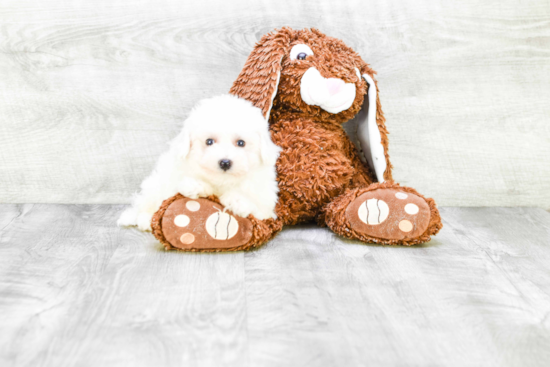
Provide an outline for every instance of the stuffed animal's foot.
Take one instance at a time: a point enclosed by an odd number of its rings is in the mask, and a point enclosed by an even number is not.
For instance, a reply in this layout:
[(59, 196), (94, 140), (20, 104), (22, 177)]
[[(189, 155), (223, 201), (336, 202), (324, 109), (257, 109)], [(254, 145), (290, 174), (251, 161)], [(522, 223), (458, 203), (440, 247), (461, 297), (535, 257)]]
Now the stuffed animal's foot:
[(273, 227), (274, 221), (258, 221), (251, 216), (244, 218), (224, 210), (223, 206), (213, 197), (208, 198), (190, 199), (179, 194), (164, 201), (160, 209), (154, 215), (151, 224), (155, 237), (161, 241), (166, 249), (177, 249), (187, 251), (201, 251), (205, 252), (246, 250), (263, 244), (279, 230), (281, 225)]
[(359, 239), (363, 241), (387, 244), (395, 244), (412, 245), (426, 242), (430, 240), (430, 236), (436, 234), (442, 226), (438, 210), (433, 199), (427, 199), (413, 189), (390, 183), (374, 184), (366, 188), (355, 189), (347, 192), (328, 205), (325, 209), (325, 222), (335, 232), (346, 237)]

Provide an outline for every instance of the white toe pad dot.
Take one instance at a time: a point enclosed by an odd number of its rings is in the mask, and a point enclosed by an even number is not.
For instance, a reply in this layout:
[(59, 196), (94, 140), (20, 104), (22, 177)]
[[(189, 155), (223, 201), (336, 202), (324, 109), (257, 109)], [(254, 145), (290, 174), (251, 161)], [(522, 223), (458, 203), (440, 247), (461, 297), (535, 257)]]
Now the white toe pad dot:
[(180, 238), (180, 240), (182, 243), (187, 245), (193, 243), (195, 239), (195, 237), (193, 234), (189, 233), (184, 233)]
[(410, 232), (413, 228), (413, 226), (411, 222), (407, 220), (402, 220), (399, 224), (399, 229), (404, 232)]
[(396, 198), (404, 200), (405, 199), (409, 196), (408, 195), (402, 192), (398, 192), (395, 194)]
[(404, 209), (407, 214), (414, 215), (418, 213), (419, 212), (419, 208), (417, 205), (410, 203), (406, 205)]
[(367, 224), (372, 225), (378, 225), (385, 221), (389, 214), (389, 208), (387, 204), (383, 201), (378, 199), (373, 198), (368, 200), (361, 205), (358, 210), (358, 215), (361, 221)]
[(174, 224), (179, 227), (185, 227), (189, 224), (190, 220), (191, 219), (187, 216), (182, 214), (183, 215), (177, 215), (174, 220)]
[(217, 240), (228, 240), (237, 234), (239, 226), (238, 221), (232, 216), (226, 213), (222, 212), (218, 212), (213, 214), (209, 216), (205, 224), (206, 229), (208, 234), (213, 238)]
[(187, 209), (194, 212), (199, 210), (200, 208), (200, 203), (196, 201), (188, 201), (186, 204)]

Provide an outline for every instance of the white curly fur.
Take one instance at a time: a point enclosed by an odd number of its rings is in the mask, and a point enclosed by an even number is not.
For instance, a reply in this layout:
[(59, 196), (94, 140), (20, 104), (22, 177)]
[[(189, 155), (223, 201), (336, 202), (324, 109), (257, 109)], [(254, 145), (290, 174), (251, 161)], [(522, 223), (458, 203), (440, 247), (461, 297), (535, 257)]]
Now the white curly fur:
[[(117, 223), (122, 226), (137, 225), (140, 230), (151, 230), (151, 219), (164, 200), (178, 193), (190, 198), (195, 198), (216, 195), (227, 209), (240, 216), (245, 217), (252, 213), (258, 219), (276, 218), (274, 210), (278, 197), (275, 164), (281, 149), (271, 141), (267, 123), (260, 110), (247, 101), (231, 95), (223, 95), (200, 101), (184, 123), (182, 131), (170, 144), (170, 149), (160, 157), (153, 173), (142, 182), (140, 192), (134, 196), (131, 207), (123, 212)], [(222, 170), (219, 163), (223, 158), (232, 161), (231, 168), (226, 171)], [(207, 138), (214, 140), (212, 145), (206, 145)], [(241, 147), (236, 143), (243, 139), (245, 146)]]

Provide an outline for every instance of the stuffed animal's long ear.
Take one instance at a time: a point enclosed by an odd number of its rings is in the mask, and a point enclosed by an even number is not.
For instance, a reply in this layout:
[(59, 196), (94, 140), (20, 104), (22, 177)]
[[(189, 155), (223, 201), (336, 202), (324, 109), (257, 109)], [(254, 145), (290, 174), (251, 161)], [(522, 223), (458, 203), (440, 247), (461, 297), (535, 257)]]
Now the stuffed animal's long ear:
[(230, 93), (253, 103), (253, 105), (261, 109), (264, 116), (268, 121), (272, 105), (277, 92), (280, 77), (282, 57), (289, 52), (291, 38), (294, 33), (292, 29), (286, 27), (263, 36), (257, 44), (247, 60), (243, 69), (230, 90)]
[(361, 110), (355, 118), (357, 125), (357, 135), (364, 157), (375, 174), (378, 182), (391, 181), (392, 177), (391, 170), (392, 166), (389, 160), (388, 149), (388, 133), (385, 124), (385, 119), (381, 107), (377, 85), (372, 76), (367, 73), (361, 75), (368, 85), (368, 92), (366, 96)]

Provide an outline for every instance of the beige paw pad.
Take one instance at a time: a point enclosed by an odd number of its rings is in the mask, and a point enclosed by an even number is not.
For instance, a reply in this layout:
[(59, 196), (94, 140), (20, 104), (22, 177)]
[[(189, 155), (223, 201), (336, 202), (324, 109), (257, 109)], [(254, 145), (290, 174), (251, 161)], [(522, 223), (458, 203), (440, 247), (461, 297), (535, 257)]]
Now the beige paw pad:
[(234, 217), (226, 213), (220, 211), (209, 216), (205, 224), (206, 230), (209, 235), (213, 238), (217, 240), (226, 240), (230, 239), (235, 236), (237, 232), (239, 227), (238, 222)]
[(399, 222), (399, 229), (404, 232), (409, 232), (413, 229), (413, 225), (410, 221), (406, 220), (403, 220)]
[(185, 244), (186, 245), (192, 244), (195, 240), (195, 236), (193, 234), (189, 233), (184, 233), (180, 238), (181, 243)]
[(190, 220), (191, 219), (187, 216), (182, 214), (178, 215), (177, 215), (174, 220), (174, 224), (179, 227), (185, 227), (189, 224)]
[(406, 205), (404, 209), (406, 213), (411, 215), (415, 215), (419, 212), (419, 208), (417, 205), (410, 203)]
[(192, 200), (190, 202), (189, 200), (186, 204), (187, 209), (193, 212), (195, 212), (199, 210), (200, 208), (200, 203), (196, 201)]
[(403, 200), (407, 199), (408, 195), (405, 193), (401, 192), (397, 192), (396, 194), (395, 192), (395, 197), (399, 199)]
[(366, 201), (359, 207), (358, 213), (359, 219), (366, 224), (373, 225), (378, 225), (385, 221), (389, 214), (389, 208), (385, 201), (373, 198)]

